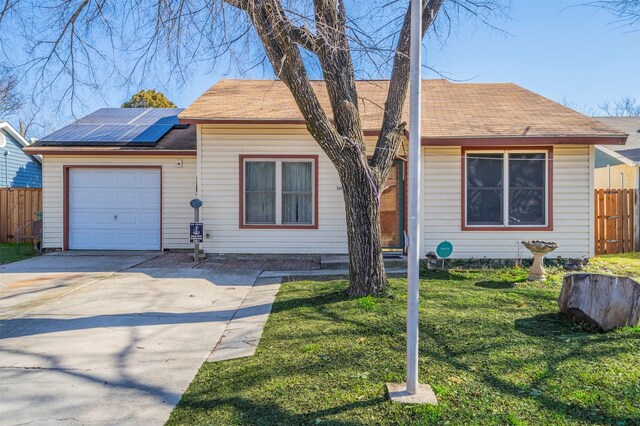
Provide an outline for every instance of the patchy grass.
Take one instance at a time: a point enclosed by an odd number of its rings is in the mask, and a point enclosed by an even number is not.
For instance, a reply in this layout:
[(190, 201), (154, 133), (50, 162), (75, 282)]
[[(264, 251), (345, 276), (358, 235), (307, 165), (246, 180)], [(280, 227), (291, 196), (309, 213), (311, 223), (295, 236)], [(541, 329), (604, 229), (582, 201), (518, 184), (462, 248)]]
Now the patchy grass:
[(346, 280), (284, 283), (278, 295), (257, 352), (253, 357), (216, 363), (205, 363), (169, 419), (169, 425), (205, 424), (216, 425), (285, 425), (308, 424), (356, 425), (475, 424), (490, 425), (583, 424), (640, 425), (640, 327), (630, 327), (605, 334), (568, 322), (558, 311), (556, 300), (561, 284), (561, 272), (557, 272), (545, 283), (528, 283), (525, 269), (445, 271), (428, 272), (421, 282), (420, 361), (420, 381), (431, 384), (439, 399), (439, 406), (403, 406), (390, 403), (385, 396), (384, 383), (403, 381), (405, 372), (405, 346), (406, 280), (392, 278), (388, 297), (351, 299), (345, 296)]
[(590, 260), (590, 264), (586, 267), (586, 271), (591, 272), (595, 272), (627, 276), (640, 279), (640, 253), (636, 252), (634, 253), (630, 253), (610, 255), (602, 255)]
[(4, 264), (26, 259), (34, 256), (38, 253), (33, 250), (31, 244), (21, 244), (20, 250), (18, 253), (18, 248), (16, 244), (10, 243), (0, 243), (0, 264)]

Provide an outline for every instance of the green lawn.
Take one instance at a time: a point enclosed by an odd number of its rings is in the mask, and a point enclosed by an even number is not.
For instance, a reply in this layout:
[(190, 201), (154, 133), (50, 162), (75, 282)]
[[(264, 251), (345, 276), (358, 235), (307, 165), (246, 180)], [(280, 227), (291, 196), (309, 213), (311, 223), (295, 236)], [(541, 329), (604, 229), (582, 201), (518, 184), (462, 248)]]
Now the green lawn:
[(19, 253), (16, 244), (8, 243), (0, 243), (0, 264), (4, 264), (26, 259), (34, 256), (37, 254), (36, 251), (32, 250), (32, 246), (28, 244), (21, 245)]
[[(168, 424), (253, 425), (335, 424), (339, 425), (412, 424), (505, 424), (522, 425), (591, 424), (640, 425), (640, 327), (622, 329), (604, 334), (568, 322), (558, 311), (556, 300), (560, 289), (562, 272), (558, 271), (545, 283), (525, 282), (527, 271), (520, 269), (429, 272), (423, 277), (421, 291), (420, 380), (432, 385), (439, 400), (438, 407), (394, 405), (386, 399), (384, 383), (403, 381), (405, 364), (405, 280), (392, 279), (389, 297), (350, 299), (345, 296), (346, 281), (290, 282), (282, 285), (255, 357), (204, 364), (172, 414)], [(640, 271), (640, 257), (623, 260), (612, 258), (598, 261), (591, 269), (628, 270), (629, 261)]]
[(634, 277), (640, 280), (640, 253), (633, 253), (610, 255), (605, 255), (592, 259), (586, 269), (593, 272), (608, 273), (617, 275)]

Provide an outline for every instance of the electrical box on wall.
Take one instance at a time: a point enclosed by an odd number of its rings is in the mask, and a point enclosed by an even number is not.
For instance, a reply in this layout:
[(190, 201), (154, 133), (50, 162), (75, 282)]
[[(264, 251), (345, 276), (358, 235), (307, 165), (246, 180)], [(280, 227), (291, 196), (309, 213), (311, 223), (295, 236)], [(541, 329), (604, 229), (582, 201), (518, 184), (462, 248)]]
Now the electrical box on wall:
[(176, 160), (175, 165), (176, 168), (181, 168), (183, 165), (183, 160), (179, 159), (181, 160)]

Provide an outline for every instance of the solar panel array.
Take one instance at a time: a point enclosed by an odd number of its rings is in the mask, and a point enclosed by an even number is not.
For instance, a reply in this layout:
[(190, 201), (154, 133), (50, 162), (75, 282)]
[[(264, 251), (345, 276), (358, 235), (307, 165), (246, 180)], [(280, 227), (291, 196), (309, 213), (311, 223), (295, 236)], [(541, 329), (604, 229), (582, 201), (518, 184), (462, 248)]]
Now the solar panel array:
[(102, 108), (39, 140), (39, 144), (44, 145), (106, 146), (133, 145), (139, 145), (143, 146), (154, 145), (178, 123), (178, 114), (183, 110), (176, 108)]

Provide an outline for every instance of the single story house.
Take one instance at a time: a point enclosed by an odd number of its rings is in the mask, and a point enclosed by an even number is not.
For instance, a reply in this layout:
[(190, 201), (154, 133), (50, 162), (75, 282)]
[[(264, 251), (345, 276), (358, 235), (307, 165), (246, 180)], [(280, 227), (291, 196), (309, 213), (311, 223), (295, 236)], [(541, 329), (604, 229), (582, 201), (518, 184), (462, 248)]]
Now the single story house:
[(38, 157), (24, 153), (23, 148), (29, 146), (29, 142), (14, 128), (8, 122), (0, 121), (0, 187), (5, 188), (40, 188), (42, 185), (42, 168), (40, 159)]
[(611, 127), (629, 134), (626, 145), (596, 145), (595, 176), (595, 189), (640, 189), (640, 117), (594, 117), (599, 121)]
[[(44, 157), (44, 247), (50, 249), (188, 249), (188, 226), (194, 215), (188, 201), (196, 196), (204, 202), (201, 214), (205, 235), (202, 247), (209, 253), (347, 253), (347, 240), (342, 186), (331, 162), (309, 134), (295, 102), (282, 82), (259, 80), (221, 80), (184, 110), (153, 110), (128, 113), (115, 109), (101, 110), (39, 141), (27, 151)], [(444, 239), (454, 243), (453, 258), (513, 258), (522, 254), (518, 242), (524, 239), (552, 240), (560, 245), (555, 254), (565, 257), (594, 256), (593, 210), (594, 146), (624, 144), (628, 135), (513, 84), (450, 83), (444, 80), (424, 80), (423, 84), (422, 163), (423, 189), (421, 250), (424, 255)], [(406, 150), (402, 147), (381, 198), (383, 238), (386, 248), (398, 250), (404, 245), (406, 169)], [(359, 81), (360, 112), (367, 144), (371, 153), (381, 124), (388, 81)], [(323, 105), (330, 111), (323, 81), (315, 81), (314, 88)], [(131, 135), (148, 132), (160, 137), (135, 140)], [(141, 125), (159, 126), (165, 127), (143, 131), (128, 128)]]

